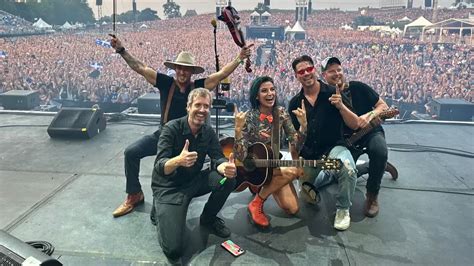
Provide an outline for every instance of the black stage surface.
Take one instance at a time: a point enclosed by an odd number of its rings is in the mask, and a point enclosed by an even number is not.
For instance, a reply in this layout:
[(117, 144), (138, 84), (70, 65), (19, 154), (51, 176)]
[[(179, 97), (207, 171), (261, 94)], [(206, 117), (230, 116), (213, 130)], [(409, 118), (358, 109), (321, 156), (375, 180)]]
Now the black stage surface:
[[(198, 219), (207, 197), (196, 198), (189, 207), (186, 262), (196, 265), (472, 265), (474, 260), (474, 196), (473, 124), (394, 123), (385, 125), (387, 141), (390, 145), (389, 159), (399, 169), (399, 179), (395, 181), (385, 174), (380, 195), (381, 210), (377, 218), (366, 218), (362, 212), (365, 190), (365, 177), (359, 179), (351, 211), (352, 223), (348, 231), (338, 232), (332, 227), (335, 211), (335, 185), (322, 192), (322, 202), (316, 207), (301, 202), (301, 211), (295, 216), (285, 215), (270, 197), (264, 210), (271, 218), (272, 230), (259, 231), (248, 222), (246, 206), (252, 196), (248, 191), (232, 194), (220, 214), (232, 231), (231, 239), (247, 251), (237, 259), (220, 247), (221, 238), (209, 234), (199, 226)], [(125, 199), (125, 182), (123, 166), (123, 153), (126, 146), (146, 134), (152, 133), (156, 129), (157, 121), (133, 119), (108, 124), (106, 130), (90, 140), (65, 140), (51, 139), (45, 131), (53, 116), (9, 113), (4, 111), (0, 116), (0, 228), (24, 241), (39, 240), (49, 241), (56, 248), (53, 256), (66, 265), (161, 265), (167, 261), (159, 246), (155, 227), (148, 221), (152, 201), (150, 179), (154, 158), (150, 157), (142, 161), (141, 178), (146, 202), (129, 215), (114, 219), (111, 212)], [(229, 126), (223, 133), (233, 129)]]

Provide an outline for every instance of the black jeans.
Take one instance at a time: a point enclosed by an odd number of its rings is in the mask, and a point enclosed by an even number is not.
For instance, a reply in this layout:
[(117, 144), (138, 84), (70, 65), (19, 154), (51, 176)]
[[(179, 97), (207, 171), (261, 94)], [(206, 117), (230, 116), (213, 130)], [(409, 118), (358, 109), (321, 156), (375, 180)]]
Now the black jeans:
[[(385, 169), (388, 157), (388, 152), (385, 137), (383, 132), (376, 132), (370, 134), (363, 138), (361, 145), (367, 149), (363, 150), (359, 150), (351, 149), (351, 152), (354, 158), (354, 161), (357, 161), (358, 157), (364, 153), (367, 153), (369, 158), (369, 167), (368, 171), (369, 175), (366, 186), (366, 190), (374, 194), (378, 194), (380, 187), (381, 182)], [(358, 169), (358, 172), (364, 172), (364, 169)]]
[(133, 194), (142, 191), (140, 182), (139, 181), (140, 164), (140, 160), (145, 157), (152, 156), (157, 154), (157, 147), (159, 132), (149, 135), (144, 136), (135, 142), (131, 144), (125, 149), (124, 154), (125, 155), (124, 159), (126, 182), (126, 192), (129, 194)]
[(216, 216), (223, 206), (229, 195), (234, 189), (235, 183), (235, 179), (227, 179), (223, 185), (218, 182), (224, 177), (217, 172), (207, 170), (202, 172), (198, 178), (203, 182), (198, 182), (192, 187), (186, 190), (181, 204), (162, 203), (157, 197), (154, 197), (154, 202), (155, 208), (152, 212), (157, 223), (158, 238), (162, 250), (169, 259), (174, 260), (181, 258), (185, 249), (185, 243), (183, 242), (186, 225), (186, 218), (189, 204), (194, 197), (198, 197), (206, 194), (212, 192), (207, 201), (202, 212), (202, 216), (211, 218)]

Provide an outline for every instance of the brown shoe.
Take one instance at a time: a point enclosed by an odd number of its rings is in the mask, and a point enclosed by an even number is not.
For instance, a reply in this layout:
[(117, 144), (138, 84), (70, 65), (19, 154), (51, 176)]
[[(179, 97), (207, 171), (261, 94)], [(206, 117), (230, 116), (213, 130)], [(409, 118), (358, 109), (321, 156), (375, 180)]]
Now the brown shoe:
[(378, 213), (379, 211), (379, 207), (377, 199), (378, 195), (370, 192), (367, 192), (366, 195), (366, 199), (364, 207), (364, 212), (367, 217), (371, 217), (371, 218), (375, 217)]
[(131, 212), (135, 206), (144, 203), (144, 195), (142, 191), (139, 192), (134, 194), (128, 194), (126, 199), (124, 203), (123, 203), (113, 212), (113, 216), (114, 218), (122, 216), (127, 214)]
[(389, 172), (392, 177), (393, 180), (397, 180), (398, 178), (398, 170), (395, 168), (396, 167), (387, 161), (385, 169), (385, 171)]

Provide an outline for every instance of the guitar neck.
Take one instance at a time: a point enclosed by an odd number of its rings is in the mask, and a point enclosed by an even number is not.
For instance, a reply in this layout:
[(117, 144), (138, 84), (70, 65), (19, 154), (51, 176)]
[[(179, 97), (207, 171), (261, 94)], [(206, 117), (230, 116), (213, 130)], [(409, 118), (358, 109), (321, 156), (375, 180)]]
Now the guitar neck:
[(321, 166), (325, 164), (325, 160), (290, 160), (268, 159), (254, 159), (253, 162), (254, 162), (256, 167), (268, 167), (272, 168), (281, 167), (317, 167)]
[(373, 122), (369, 123), (369, 125), (353, 134), (352, 136), (347, 139), (348, 144), (352, 145), (359, 140), (368, 133), (375, 127), (381, 125), (382, 121), (382, 119), (385, 119), (393, 117), (393, 111), (389, 110), (390, 111), (385, 111), (381, 113), (378, 115), (379, 119), (378, 119)]

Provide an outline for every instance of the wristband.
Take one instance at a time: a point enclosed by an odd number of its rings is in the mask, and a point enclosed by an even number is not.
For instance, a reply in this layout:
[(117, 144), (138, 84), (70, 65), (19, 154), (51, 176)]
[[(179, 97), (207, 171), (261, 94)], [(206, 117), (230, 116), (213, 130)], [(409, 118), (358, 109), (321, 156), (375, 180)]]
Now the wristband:
[(239, 58), (241, 57), (236, 57), (236, 60), (238, 60), (239, 64), (243, 64), (244, 62), (245, 61)]
[(115, 52), (119, 54), (123, 54), (125, 52), (125, 48), (123, 47), (120, 48), (115, 51)]

